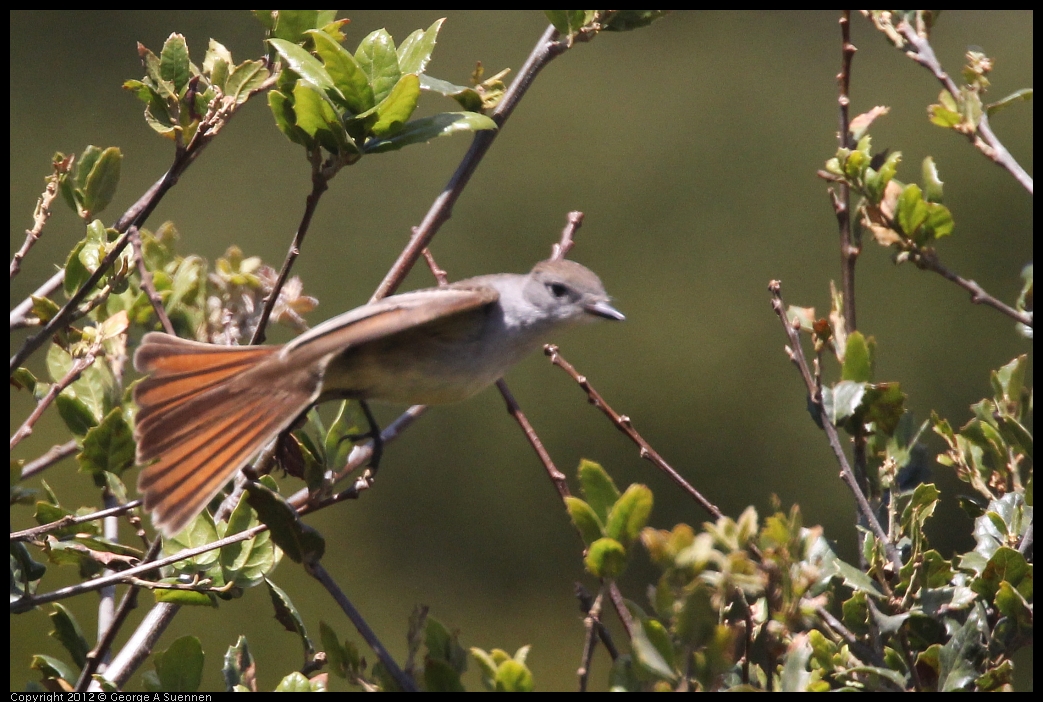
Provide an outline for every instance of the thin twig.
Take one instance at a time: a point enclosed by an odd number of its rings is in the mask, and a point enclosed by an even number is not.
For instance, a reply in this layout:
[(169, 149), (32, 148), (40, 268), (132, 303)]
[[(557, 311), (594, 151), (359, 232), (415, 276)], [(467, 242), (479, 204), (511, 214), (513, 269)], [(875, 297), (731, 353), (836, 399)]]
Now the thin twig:
[(140, 234), (138, 227), (132, 225), (127, 231), (133, 248), (137, 267), (141, 281), (140, 286), (145, 292), (165, 332), (173, 336), (176, 335), (174, 328), (166, 312), (161, 299), (154, 285), (152, 274), (146, 266)]
[(93, 349), (82, 357), (74, 359), (69, 371), (58, 381), (50, 386), (47, 392), (16, 432), (11, 436), (9, 450), (13, 450), (17, 444), (32, 433), (34, 425), (42, 415), (44, 411), (56, 398), (62, 391), (78, 379), (84, 370), (94, 363), (98, 349)]
[[(1021, 185), (1031, 194), (1033, 193), (1033, 178), (1021, 166), (992, 131), (988, 121), (987, 113), (983, 110), (976, 129), (965, 134), (978, 150), (995, 163), (1010, 172)], [(895, 28), (910, 45), (905, 49), (905, 53), (916, 62), (928, 69), (956, 101), (961, 100), (960, 90), (952, 79), (943, 69), (926, 36), (922, 36), (907, 22), (903, 20)]]
[(58, 186), (61, 176), (67, 173), (74, 160), (74, 156), (69, 156), (61, 160), (53, 162), (53, 173), (46, 178), (45, 190), (38, 199), (33, 218), (34, 220), (32, 228), (26, 230), (26, 238), (22, 246), (14, 255), (10, 264), (10, 279), (14, 278), (20, 271), (21, 262), (31, 248), (39, 238), (45, 225), (51, 214), (50, 207), (58, 192)]
[(823, 407), (821, 390), (813, 378), (805, 357), (797, 329), (788, 321), (781, 293), (781, 282), (774, 280), (768, 285), (772, 296), (772, 306), (782, 323), (790, 343), (786, 350), (790, 359), (797, 367), (804, 379), (808, 396), (819, 417), (819, 423), (826, 432), (829, 444), (841, 468), (840, 476), (852, 492), (863, 518), (883, 545), (896, 573), (902, 565), (900, 556), (896, 548), (890, 541), (860, 487), (841, 445), (836, 429), (826, 416)]
[(556, 467), (545, 447), (519, 406), (503, 379), (499, 379), (496, 384), (507, 405), (507, 411), (517, 422), (542, 463), (548, 476), (563, 500), (571, 494), (568, 485), (566, 476)]
[(33, 541), (44, 534), (82, 523), (99, 520), (107, 517), (121, 515), (141, 506), (142, 500), (138, 499), (110, 508), (83, 515), (67, 515), (55, 521), (35, 527), (10, 533), (10, 541)]
[[(75, 691), (85, 691), (93, 676), (111, 648), (117, 634), (129, 615), (137, 607), (137, 599), (140, 588), (132, 585), (124, 595), (109, 625), (100, 637), (95, 647), (87, 654), (85, 665), (75, 686)], [(160, 551), (161, 539), (157, 538), (153, 542), (143, 562), (152, 561)]]
[(549, 62), (569, 48), (569, 43), (555, 40), (558, 32), (550, 25), (539, 40), (500, 102), (489, 116), (496, 122), (498, 129), (477, 132), (467, 153), (442, 192), (432, 204), (420, 225), (413, 230), (413, 235), (370, 300), (374, 302), (393, 293), (404, 279), (442, 224), (450, 218), (453, 207), (480, 162), (536, 76)]
[(550, 260), (561, 260), (565, 258), (574, 245), (573, 237), (575, 233), (582, 225), (585, 214), (580, 211), (570, 211), (567, 216), (567, 222), (563, 230), (559, 242), (553, 245)]
[[(110, 664), (101, 675), (105, 680), (116, 687), (122, 688), (135, 670), (140, 666), (151, 653), (156, 643), (179, 610), (181, 606), (167, 602), (162, 602), (154, 605)], [(100, 691), (101, 687), (95, 680), (88, 685), (88, 691)]]
[(725, 516), (719, 508), (708, 500), (663, 459), (633, 427), (629, 417), (616, 412), (591, 385), (585, 376), (580, 375), (561, 355), (557, 346), (548, 344), (544, 349), (552, 364), (561, 368), (586, 392), (589, 402), (606, 415), (615, 426), (638, 446), (640, 457), (649, 461), (663, 472), (677, 485), (717, 520)]
[(312, 156), (312, 189), (306, 200), (306, 205), (296, 232), (273, 287), (265, 299), (260, 317), (249, 344), (254, 345), (263, 343), (266, 337), (266, 329), (268, 321), (295, 260), (299, 256), (303, 242), (322, 195), (326, 192), (331, 175), (326, 173), (319, 162), (319, 153), (316, 149)]
[[(234, 99), (218, 97), (211, 102), (207, 114), (200, 123), (191, 141), (186, 147), (176, 149), (172, 164), (165, 174), (152, 186), (119, 218), (114, 227), (120, 234), (96, 269), (63, 306), (43, 327), (37, 334), (26, 339), (20, 348), (10, 360), (10, 374), (58, 331), (86, 312), (80, 309), (79, 305), (107, 273), (129, 243), (127, 231), (131, 226), (141, 227), (168, 191), (175, 186), (184, 172), (227, 123), (243, 103), (237, 105)], [(274, 85), (275, 75), (250, 92), (251, 97)]]
[(439, 287), (444, 287), (448, 285), (448, 281), (447, 272), (438, 266), (429, 248), (426, 247), (421, 251), (432, 273), (436, 280)]
[(597, 630), (600, 623), (600, 615), (604, 591), (598, 593), (597, 597), (585, 607), (584, 626), (585, 630), (584, 643), (581, 660), (581, 664), (577, 672), (579, 683), (579, 692), (586, 692), (590, 668), (595, 648)]
[[(855, 306), (855, 274), (856, 262), (862, 248), (853, 240), (850, 212), (850, 187), (845, 181), (839, 184), (839, 194), (832, 197), (833, 204), (840, 234), (843, 298), (843, 309), (846, 330), (849, 335), (857, 329)], [(843, 148), (853, 148), (849, 117), (851, 64), (857, 49), (850, 41), (850, 10), (843, 10), (839, 23), (842, 35), (842, 61), (841, 70), (837, 77), (839, 92), (838, 96), (839, 118), (838, 147)]]
[(25, 464), (22, 468), (20, 480), (25, 480), (41, 472), (52, 465), (71, 455), (76, 454), (79, 450), (79, 444), (75, 438), (63, 444), (54, 446), (38, 458)]
[(365, 620), (328, 573), (318, 561), (304, 563), (305, 570), (323, 585), (352, 622), (361, 636), (375, 653), (401, 691), (416, 692), (417, 688), (413, 679), (404, 673), (384, 646)]
[(919, 267), (936, 273), (969, 292), (972, 303), (989, 306), (1031, 329), (1033, 325), (1033, 314), (1029, 312), (1022, 312), (1006, 304), (989, 294), (974, 280), (967, 279), (950, 270), (939, 261), (937, 254), (933, 249), (928, 248), (918, 249), (912, 253), (910, 260)]
[(62, 267), (30, 295), (12, 309), (10, 313), (10, 330), (31, 326), (26, 317), (33, 307), (33, 297), (44, 298), (48, 297), (62, 286), (66, 270)]

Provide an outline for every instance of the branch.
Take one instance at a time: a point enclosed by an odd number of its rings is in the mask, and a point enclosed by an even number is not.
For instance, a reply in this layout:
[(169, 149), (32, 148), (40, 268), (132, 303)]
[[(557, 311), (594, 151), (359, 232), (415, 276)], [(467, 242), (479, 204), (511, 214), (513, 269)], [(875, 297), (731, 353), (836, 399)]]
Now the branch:
[(47, 221), (51, 215), (50, 207), (58, 192), (58, 186), (61, 176), (67, 173), (74, 160), (74, 156), (69, 156), (53, 163), (53, 173), (47, 177), (45, 189), (39, 198), (34, 213), (34, 222), (31, 229), (26, 230), (26, 238), (22, 246), (14, 255), (10, 264), (10, 279), (14, 278), (20, 271), (20, 264), (30, 249), (38, 240)]
[(87, 354), (74, 360), (70, 369), (59, 381), (51, 385), (47, 392), (21, 426), (12, 436), (10, 440), (9, 450), (13, 450), (18, 443), (32, 433), (34, 426), (45, 410), (63, 390), (77, 380), (85, 369), (94, 363), (99, 348), (92, 348)]
[(131, 244), (133, 248), (137, 267), (141, 281), (141, 287), (145, 292), (165, 332), (170, 335), (176, 336), (173, 326), (166, 312), (161, 299), (154, 286), (152, 273), (146, 268), (139, 229), (135, 226), (131, 226), (128, 231)]
[[(841, 253), (843, 298), (843, 310), (846, 330), (849, 335), (857, 329), (855, 307), (855, 266), (862, 247), (852, 237), (850, 210), (850, 188), (846, 182), (842, 182), (839, 188), (840, 192), (837, 196), (830, 190), (834, 209), (839, 228)], [(857, 49), (850, 41), (850, 10), (844, 10), (839, 23), (842, 34), (842, 66), (837, 78), (839, 89), (838, 100), (840, 129), (838, 135), (839, 148), (853, 148), (852, 139), (850, 132), (849, 107), (850, 103), (849, 91), (852, 60)]]
[(375, 653), (398, 686), (400, 691), (416, 692), (417, 688), (413, 679), (404, 673), (364, 619), (332, 578), (318, 561), (304, 563), (305, 571), (323, 585), (352, 622), (361, 636)]
[[(23, 364), (25, 360), (57, 332), (83, 313), (79, 308), (80, 304), (108, 271), (129, 243), (128, 231), (130, 227), (141, 227), (168, 191), (176, 185), (181, 176), (238, 110), (234, 99), (219, 96), (211, 102), (207, 114), (200, 123), (190, 143), (183, 148), (176, 148), (173, 162), (168, 171), (121, 216), (114, 226), (121, 235), (112, 243), (112, 247), (96, 269), (51, 320), (35, 335), (26, 339), (22, 346), (10, 360), (10, 375)], [(274, 84), (274, 75), (250, 93), (251, 97)]]
[(1029, 312), (1022, 312), (1006, 304), (989, 294), (976, 281), (964, 278), (941, 264), (935, 251), (929, 248), (922, 249), (916, 248), (911, 259), (918, 267), (935, 272), (950, 281), (969, 292), (972, 303), (989, 306), (1031, 329), (1033, 325), (1033, 314)]
[(818, 415), (820, 424), (826, 432), (829, 444), (841, 468), (840, 477), (853, 493), (860, 512), (884, 547), (896, 574), (902, 565), (898, 551), (888, 538), (860, 487), (852, 469), (846, 458), (835, 427), (825, 415), (820, 388), (812, 376), (805, 357), (797, 329), (787, 321), (785, 309), (781, 294), (781, 282), (774, 280), (768, 285), (772, 296), (772, 307), (782, 323), (790, 342), (786, 349), (791, 361), (797, 366), (805, 382), (810, 404)]
[[(976, 130), (966, 134), (974, 146), (993, 162), (1007, 170), (1029, 193), (1033, 194), (1033, 178), (1022, 168), (992, 131), (988, 121), (987, 113), (983, 110)], [(960, 101), (960, 90), (952, 79), (943, 69), (926, 36), (922, 36), (907, 22), (903, 20), (896, 29), (912, 48), (906, 47), (905, 52), (912, 59), (930, 71), (955, 100)]]
[(263, 343), (266, 337), (266, 326), (293, 264), (300, 253), (301, 247), (320, 199), (328, 187), (329, 178), (333, 176), (326, 173), (319, 162), (320, 155), (317, 149), (310, 155), (313, 167), (312, 174), (312, 189), (306, 200), (306, 206), (299, 225), (274, 285), (264, 301), (262, 312), (249, 344), (254, 345)]
[(476, 133), (469, 149), (455, 172), (442, 192), (432, 204), (420, 225), (414, 229), (412, 237), (369, 301), (373, 302), (394, 293), (443, 223), (451, 217), (453, 207), (480, 162), (539, 72), (551, 61), (569, 48), (569, 44), (555, 40), (558, 32), (550, 25), (540, 38), (501, 101), (490, 116), (499, 127), (495, 130), (484, 130)]
[(79, 446), (77, 440), (73, 439), (63, 444), (54, 446), (38, 458), (25, 464), (22, 468), (20, 480), (25, 480), (33, 476), (65, 458), (78, 452)]
[(633, 427), (629, 417), (616, 412), (591, 385), (585, 376), (580, 375), (561, 355), (557, 346), (548, 344), (544, 349), (552, 364), (561, 368), (587, 393), (588, 401), (609, 418), (612, 423), (638, 446), (640, 457), (649, 461), (663, 472), (679, 487), (717, 520), (725, 516), (719, 508), (708, 500), (663, 459)]
[(566, 477), (555, 465), (552, 459), (507, 386), (504, 380), (500, 379), (496, 384), (507, 405), (507, 411), (518, 423), (528, 441), (535, 451), (560, 496), (563, 500), (571, 494), (568, 486)]
[(64, 280), (65, 272), (64, 268), (60, 268), (46, 281), (35, 291), (11, 310), (10, 315), (10, 329), (22, 328), (30, 325), (26, 318), (26, 314), (32, 309), (33, 303), (33, 297), (48, 297), (54, 292), (61, 287)]

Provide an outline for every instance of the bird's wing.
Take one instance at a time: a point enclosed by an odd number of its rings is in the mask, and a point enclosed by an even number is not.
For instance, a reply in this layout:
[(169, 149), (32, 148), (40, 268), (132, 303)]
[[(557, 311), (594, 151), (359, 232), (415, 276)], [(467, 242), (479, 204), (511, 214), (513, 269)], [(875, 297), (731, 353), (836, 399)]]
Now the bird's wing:
[(481, 309), (497, 301), (500, 293), (494, 288), (486, 285), (462, 287), (457, 285), (453, 287), (423, 290), (397, 295), (357, 308), (326, 321), (298, 337), (283, 348), (283, 359), (293, 355), (295, 362), (308, 363), (328, 355), (403, 332), (440, 319), (448, 319)]

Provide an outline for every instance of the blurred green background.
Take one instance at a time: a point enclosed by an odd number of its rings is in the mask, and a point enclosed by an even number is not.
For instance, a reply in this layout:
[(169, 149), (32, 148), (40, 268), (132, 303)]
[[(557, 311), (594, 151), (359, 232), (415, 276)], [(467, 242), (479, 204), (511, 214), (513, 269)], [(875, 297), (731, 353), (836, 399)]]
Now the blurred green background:
[[(675, 13), (638, 32), (603, 35), (568, 52), (545, 69), (502, 132), (431, 248), (452, 279), (496, 271), (525, 271), (549, 252), (571, 209), (587, 213), (571, 257), (597, 270), (628, 322), (592, 326), (560, 339), (563, 353), (672, 465), (731, 516), (751, 503), (764, 515), (772, 495), (801, 506), (806, 524), (821, 524), (844, 557), (854, 557), (853, 505), (823, 435), (808, 417), (801, 381), (783, 352), (784, 335), (769, 305), (767, 282), (779, 278), (787, 302), (828, 311), (830, 279), (839, 281), (837, 227), (824, 184), (814, 173), (836, 150), (837, 13)], [(533, 648), (529, 659), (539, 689), (574, 689), (584, 633), (572, 583), (595, 584), (582, 573), (581, 546), (550, 482), (494, 389), (465, 403), (433, 409), (387, 450), (375, 490), (308, 520), (328, 537), (326, 565), (391, 650), (402, 659), (408, 614), (420, 602), (449, 627), (459, 628), (464, 646)], [(214, 36), (240, 61), (261, 54), (262, 28), (246, 12), (13, 12), (10, 16), (11, 253), (20, 246), (53, 152), (118, 145), (125, 155), (119, 193), (103, 218), (110, 222), (165, 171), (173, 148), (145, 125), (140, 104), (120, 84), (141, 75), (135, 41), (158, 51), (171, 31), (184, 34), (197, 64)], [(1032, 200), (1016, 182), (957, 135), (928, 124), (925, 108), (938, 97), (938, 83), (855, 15), (852, 115), (882, 104), (892, 111), (872, 126), (875, 147), (903, 151), (898, 179), (918, 182), (923, 156), (934, 155), (957, 226), (940, 247), (941, 260), (1007, 302), (1016, 299), (1021, 267), (1031, 260)], [(889, 253), (868, 241), (858, 266), (858, 326), (878, 341), (877, 379), (899, 381), (918, 420), (934, 409), (958, 426), (969, 418), (968, 406), (989, 392), (988, 372), (1031, 348), (1009, 321), (937, 276), (891, 265)], [(339, 174), (324, 197), (294, 271), (320, 302), (312, 324), (365, 302), (466, 151), (470, 137), (456, 136), (366, 159)], [(278, 267), (301, 213), (310, 178), (302, 150), (278, 133), (263, 99), (255, 99), (231, 122), (151, 216), (150, 228), (172, 219), (182, 234), (180, 252), (218, 258), (232, 243)], [(622, 486), (640, 480), (655, 490), (654, 526), (698, 525), (707, 517), (643, 460), (564, 374), (536, 356), (509, 373), (507, 381), (555, 460), (572, 478), (581, 456), (601, 462)], [(351, 13), (347, 45), (383, 26), (398, 40), (446, 15), (429, 75), (464, 84), (479, 59), (490, 74), (520, 66), (547, 23), (541, 12), (414, 12)], [(208, 663), (203, 688), (220, 689), (220, 657), (241, 632), (248, 636), (263, 690), (299, 664), (299, 642), (275, 622), (263, 587), (217, 609), (184, 609), (157, 647), (189, 632), (202, 635)], [(967, 48), (980, 47), (996, 61), (991, 99), (1033, 84), (1032, 14), (1028, 12), (943, 13), (932, 40), (943, 66), (957, 76)], [(12, 300), (21, 300), (55, 269), (83, 233), (62, 202), (12, 287)], [(32, 652), (63, 656), (42, 610), (11, 618), (11, 687), (23, 689)], [(287, 560), (274, 574), (316, 634), (319, 618), (359, 640), (323, 590)], [(971, 547), (969, 520), (953, 505), (961, 486), (938, 466), (943, 506), (928, 528), (944, 554)], [(994, 130), (1031, 174), (1033, 103), (1015, 105), (993, 120)], [(33, 458), (66, 436), (53, 411), (12, 457)], [(68, 459), (43, 476), (62, 496), (93, 489)], [(627, 596), (644, 605), (652, 570), (642, 554), (620, 583)], [(89, 594), (68, 603), (93, 641), (96, 598)], [(12, 431), (31, 407), (25, 394), (11, 393)], [(426, 94), (421, 110), (455, 110), (449, 100)], [(598, 652), (591, 680), (605, 685), (608, 658)], [(71, 583), (75, 575), (53, 568), (46, 588)], [(433, 283), (422, 263), (404, 288)], [(31, 525), (30, 509), (12, 511), (12, 528)]]

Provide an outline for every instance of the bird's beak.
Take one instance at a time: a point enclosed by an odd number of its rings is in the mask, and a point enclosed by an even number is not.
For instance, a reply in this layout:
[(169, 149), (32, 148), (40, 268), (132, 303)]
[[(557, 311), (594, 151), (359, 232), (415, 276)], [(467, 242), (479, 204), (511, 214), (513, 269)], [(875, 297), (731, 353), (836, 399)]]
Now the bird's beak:
[(586, 311), (594, 315), (608, 319), (620, 321), (625, 320), (625, 316), (613, 307), (606, 301), (597, 301), (584, 305)]

